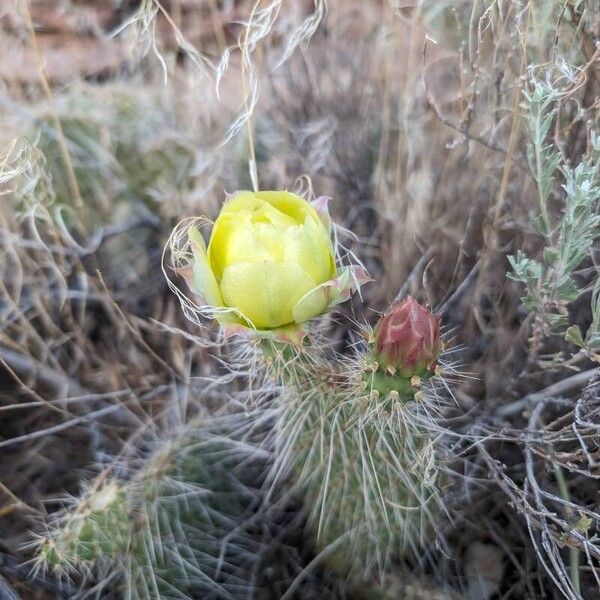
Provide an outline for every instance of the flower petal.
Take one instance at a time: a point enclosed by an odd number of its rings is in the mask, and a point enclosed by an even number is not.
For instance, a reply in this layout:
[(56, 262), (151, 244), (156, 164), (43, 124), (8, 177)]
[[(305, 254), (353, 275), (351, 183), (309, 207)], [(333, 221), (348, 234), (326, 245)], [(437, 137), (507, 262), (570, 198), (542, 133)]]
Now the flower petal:
[(188, 237), (191, 247), (193, 255), (192, 275), (188, 282), (192, 291), (202, 298), (203, 302), (211, 306), (218, 307), (223, 307), (223, 300), (214, 274), (210, 266), (206, 250), (206, 245), (202, 236), (198, 230), (193, 226), (188, 229)]
[[(222, 277), (224, 269), (229, 265), (241, 262), (257, 262), (267, 260), (283, 261), (288, 231), (296, 231), (303, 223), (295, 220), (296, 213), (302, 218), (302, 214), (297, 207), (291, 207), (292, 217), (282, 209), (286, 205), (275, 206), (250, 192), (241, 192), (226, 202), (223, 206), (220, 214), (214, 224), (208, 248), (208, 257), (218, 282)], [(265, 192), (277, 196), (282, 194)]]
[(236, 213), (247, 208), (251, 210), (256, 202), (256, 198), (254, 193), (250, 191), (238, 191), (226, 200), (220, 210), (219, 217), (228, 213)]
[(315, 211), (310, 204), (300, 197), (287, 191), (261, 191), (256, 193), (256, 197), (264, 201), (282, 213), (294, 220), (297, 225), (303, 224), (308, 214)]
[(315, 286), (315, 281), (296, 263), (265, 261), (252, 263), (240, 263), (226, 267), (220, 287), (223, 299), (227, 306), (238, 309), (255, 327), (260, 329), (280, 327), (294, 322), (293, 309), (298, 300)]
[(329, 235), (321, 223), (316, 219), (309, 217), (303, 225), (289, 229), (284, 245), (285, 257), (286, 262), (296, 262), (319, 284), (324, 282), (335, 276), (335, 266), (333, 246)]
[(355, 291), (359, 290), (361, 286), (373, 280), (368, 274), (365, 269), (357, 265), (351, 265), (340, 270), (336, 278), (328, 282), (330, 289), (330, 299), (328, 307), (334, 306), (348, 300)]
[(219, 216), (213, 227), (207, 253), (213, 271), (218, 281), (222, 278), (224, 269), (229, 264), (245, 260), (261, 260), (268, 259), (269, 255), (257, 239), (251, 223), (251, 211), (241, 211), (235, 214), (227, 212)]
[(294, 319), (296, 323), (301, 323), (310, 319), (322, 313), (326, 310), (349, 299), (353, 292), (360, 288), (360, 286), (367, 282), (372, 280), (367, 274), (365, 270), (360, 267), (353, 265), (342, 269), (336, 277), (321, 284), (308, 292), (298, 301), (293, 310)]
[(328, 281), (311, 290), (300, 299), (293, 308), (293, 316), (295, 323), (303, 323), (323, 313), (327, 307), (330, 301), (329, 296)]
[(332, 228), (332, 220), (330, 215), (329, 208), (328, 204), (331, 198), (327, 196), (320, 196), (314, 200), (310, 203), (317, 213), (321, 221), (326, 228), (329, 233)]

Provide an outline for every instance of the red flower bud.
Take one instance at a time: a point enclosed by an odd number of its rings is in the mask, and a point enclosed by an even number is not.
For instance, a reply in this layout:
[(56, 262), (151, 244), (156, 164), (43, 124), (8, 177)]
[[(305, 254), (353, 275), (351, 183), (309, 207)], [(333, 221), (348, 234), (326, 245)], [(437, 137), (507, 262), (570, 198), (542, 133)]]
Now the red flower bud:
[(440, 327), (441, 317), (433, 314), (426, 308), (409, 296), (405, 299), (394, 304), (387, 313), (383, 315), (375, 329), (375, 358), (381, 367), (395, 369), (402, 377), (410, 377), (421, 374), (426, 370), (434, 371), (439, 354), (442, 349), (442, 343), (440, 337)]

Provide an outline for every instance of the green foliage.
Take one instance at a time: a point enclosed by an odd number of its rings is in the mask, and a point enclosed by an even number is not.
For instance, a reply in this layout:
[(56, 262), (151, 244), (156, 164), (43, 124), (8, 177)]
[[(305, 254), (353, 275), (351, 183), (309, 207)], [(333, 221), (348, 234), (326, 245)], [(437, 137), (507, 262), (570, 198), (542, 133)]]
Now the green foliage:
[[(531, 216), (531, 223), (544, 240), (544, 245), (540, 259), (532, 258), (519, 249), (516, 255), (507, 257), (513, 271), (507, 274), (512, 279), (525, 284), (526, 294), (522, 299), (525, 309), (537, 315), (545, 335), (554, 332), (565, 333), (569, 325), (568, 306), (580, 297), (583, 291), (575, 278), (576, 272), (590, 255), (595, 241), (600, 234), (600, 217), (598, 210), (600, 195), (600, 184), (598, 177), (600, 154), (600, 141), (596, 133), (591, 133), (591, 150), (575, 168), (568, 165), (554, 147), (546, 141), (556, 115), (554, 103), (559, 94), (550, 84), (535, 80), (531, 93), (526, 94), (528, 112), (526, 119), (531, 142), (528, 148), (528, 156), (531, 170), (537, 183), (540, 213)], [(563, 180), (562, 208), (558, 216), (554, 216), (552, 206), (555, 193), (555, 184), (559, 173)], [(569, 329), (568, 340), (572, 341), (579, 340), (575, 330)]]
[(548, 204), (554, 187), (557, 169), (560, 163), (560, 155), (551, 144), (547, 144), (547, 139), (556, 114), (553, 104), (556, 99), (556, 93), (552, 87), (542, 81), (535, 81), (533, 90), (531, 94), (524, 92), (528, 107), (526, 122), (531, 142), (528, 146), (527, 154), (530, 167), (538, 187), (540, 216), (532, 215), (532, 222), (538, 231), (544, 236), (548, 236), (552, 229), (550, 213)]
[(568, 328), (565, 334), (565, 339), (569, 342), (574, 344), (584, 350), (597, 353), (600, 349), (600, 277), (595, 282), (592, 292), (591, 308), (592, 312), (592, 321), (584, 336), (579, 326), (573, 325)]

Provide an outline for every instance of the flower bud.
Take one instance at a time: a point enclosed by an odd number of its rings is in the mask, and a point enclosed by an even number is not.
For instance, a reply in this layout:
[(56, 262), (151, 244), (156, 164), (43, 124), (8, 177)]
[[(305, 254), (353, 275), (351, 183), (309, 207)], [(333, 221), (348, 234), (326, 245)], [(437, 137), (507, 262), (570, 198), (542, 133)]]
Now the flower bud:
[(433, 314), (426, 308), (410, 297), (394, 304), (387, 313), (383, 315), (376, 327), (373, 352), (375, 360), (379, 363), (382, 369), (391, 371), (395, 370), (399, 376), (407, 378), (424, 374), (427, 370), (433, 371), (442, 348), (442, 344), (440, 336), (440, 325), (441, 317)]
[(323, 312), (327, 305), (326, 295), (311, 292), (336, 276), (333, 245), (329, 231), (314, 208), (300, 197), (284, 192), (245, 192), (237, 195), (224, 205), (214, 225), (207, 251), (207, 257), (220, 290), (224, 305), (236, 309), (258, 329), (270, 329), (305, 321)]
[(349, 298), (350, 294), (369, 279), (364, 270), (357, 266), (339, 268), (336, 264), (335, 239), (325, 197), (311, 203), (296, 195), (282, 191), (242, 192), (235, 194), (225, 202), (214, 224), (208, 245), (195, 227), (189, 227), (188, 234), (192, 257), (188, 265), (178, 269), (202, 304), (211, 309), (228, 334), (246, 335), (252, 332), (260, 337), (269, 337), (295, 343), (304, 336), (303, 324)]

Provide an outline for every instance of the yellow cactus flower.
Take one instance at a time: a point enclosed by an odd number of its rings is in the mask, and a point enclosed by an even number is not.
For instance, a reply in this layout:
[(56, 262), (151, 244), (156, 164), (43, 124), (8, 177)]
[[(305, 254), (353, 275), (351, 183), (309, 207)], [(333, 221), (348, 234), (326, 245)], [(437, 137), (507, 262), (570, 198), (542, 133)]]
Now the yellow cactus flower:
[(337, 269), (326, 197), (311, 203), (289, 192), (279, 191), (250, 192), (241, 190), (225, 202), (214, 224), (208, 246), (195, 226), (190, 227), (188, 233), (193, 259), (187, 269), (178, 269), (185, 276), (192, 291), (199, 296), (229, 333), (261, 332), (263, 337), (276, 337), (289, 341), (303, 336), (301, 324), (321, 314), (329, 307), (347, 299), (353, 290), (369, 279), (364, 271), (356, 266)]

